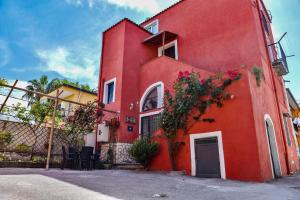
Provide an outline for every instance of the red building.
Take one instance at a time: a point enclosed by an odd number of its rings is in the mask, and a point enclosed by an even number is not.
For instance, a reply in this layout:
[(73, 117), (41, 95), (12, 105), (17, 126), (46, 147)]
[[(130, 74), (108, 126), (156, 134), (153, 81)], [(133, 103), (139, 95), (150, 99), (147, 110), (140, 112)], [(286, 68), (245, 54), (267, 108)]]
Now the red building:
[[(108, 29), (103, 34), (102, 54), (99, 83), (99, 100), (105, 103), (107, 109), (119, 111), (120, 127), (117, 132), (117, 149), (125, 148), (141, 136), (156, 135), (160, 134), (158, 123), (163, 104), (164, 90), (171, 87), (179, 71), (185, 70), (198, 72), (204, 77), (219, 70), (225, 71), (236, 66), (244, 66), (241, 70), (242, 78), (228, 88), (235, 96), (234, 100), (227, 101), (222, 109), (212, 107), (206, 115), (215, 119), (214, 123), (198, 123), (189, 131), (188, 135), (181, 135), (181, 140), (185, 141), (178, 154), (177, 163), (178, 170), (185, 170), (188, 175), (204, 177), (217, 177), (249, 181), (264, 181), (294, 173), (299, 170), (299, 165), (284, 83), (282, 76), (288, 73), (286, 58), (280, 44), (274, 41), (270, 24), (271, 20), (262, 0), (212, 0), (208, 1), (200, 0), (183, 0), (138, 25), (128, 19), (124, 19)], [(161, 146), (159, 155), (155, 157), (151, 165), (152, 170), (172, 170), (165, 140), (159, 139)], [(255, 76), (250, 72), (254, 64), (262, 69), (264, 76), (261, 85), (257, 86)]]

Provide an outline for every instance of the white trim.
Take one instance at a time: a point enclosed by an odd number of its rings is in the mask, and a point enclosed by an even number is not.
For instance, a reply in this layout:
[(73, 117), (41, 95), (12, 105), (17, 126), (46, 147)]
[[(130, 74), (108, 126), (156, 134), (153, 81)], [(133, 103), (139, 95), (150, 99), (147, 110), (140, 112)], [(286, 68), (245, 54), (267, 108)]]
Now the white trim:
[(175, 40), (171, 42), (166, 44), (165, 45), (158, 48), (158, 56), (161, 57), (163, 53), (162, 54), (163, 49), (166, 49), (170, 47), (175, 46), (175, 60), (178, 60), (178, 44), (177, 40)]
[(151, 26), (152, 26), (156, 25), (157, 27), (157, 32), (153, 33), (155, 32), (149, 31), (154, 34), (160, 33), (159, 32), (159, 20), (157, 19), (153, 21), (144, 26), (144, 30), (145, 28), (146, 30)]
[(139, 115), (139, 138), (141, 135), (141, 118), (144, 117), (148, 116), (155, 115), (159, 114), (163, 112), (163, 109), (155, 111), (142, 114)]
[(215, 131), (217, 132), (212, 132), (196, 134), (191, 134), (190, 137), (190, 143), (191, 161), (191, 174), (192, 176), (196, 176), (196, 170), (195, 151), (195, 140), (198, 139), (206, 138), (217, 137), (218, 143), (219, 158), (220, 162), (220, 167), (221, 177), (222, 179), (226, 179), (226, 174), (225, 165), (224, 154), (222, 136), (222, 132), (220, 131)]
[(275, 141), (276, 149), (278, 157), (278, 161), (279, 165), (280, 173), (282, 176), (282, 171), (281, 166), (280, 159), (279, 155), (277, 142), (275, 128), (273, 122), (269, 114), (265, 114), (264, 117), (264, 122), (265, 130), (267, 138), (267, 142), (269, 154), (270, 161), (272, 174), (273, 178), (275, 178), (275, 176), (273, 168), (273, 163), (271, 153), (270, 145), (269, 143), (270, 141), (267, 128), (266, 126), (266, 122), (270, 122), (272, 126), (273, 130), (274, 137)]
[(148, 87), (142, 96), (141, 100), (140, 101), (140, 112), (142, 112), (144, 101), (147, 96), (152, 89), (156, 87), (161, 86), (161, 91), (158, 91), (158, 97), (157, 108), (161, 108), (163, 106), (163, 102), (164, 88), (164, 83), (160, 81), (155, 83), (154, 83)]
[(108, 96), (107, 92), (108, 93), (107, 89), (107, 85), (113, 82), (114, 82), (114, 88), (113, 95), (113, 99), (111, 103), (115, 102), (116, 86), (116, 78), (112, 78), (114, 79), (109, 80), (104, 83), (104, 87), (103, 98), (103, 103), (106, 104), (107, 104), (107, 94)]

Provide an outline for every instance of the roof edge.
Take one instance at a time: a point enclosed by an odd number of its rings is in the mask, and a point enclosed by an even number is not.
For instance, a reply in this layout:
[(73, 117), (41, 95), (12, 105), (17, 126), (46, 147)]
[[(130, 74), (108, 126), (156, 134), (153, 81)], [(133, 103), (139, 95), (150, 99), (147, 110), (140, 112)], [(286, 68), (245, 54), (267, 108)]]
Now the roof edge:
[(142, 30), (152, 35), (152, 33), (142, 27), (133, 21), (128, 18), (123, 18), (123, 19), (119, 21), (104, 31), (102, 32), (105, 33), (112, 29), (121, 23), (125, 21), (129, 22), (136, 26)]

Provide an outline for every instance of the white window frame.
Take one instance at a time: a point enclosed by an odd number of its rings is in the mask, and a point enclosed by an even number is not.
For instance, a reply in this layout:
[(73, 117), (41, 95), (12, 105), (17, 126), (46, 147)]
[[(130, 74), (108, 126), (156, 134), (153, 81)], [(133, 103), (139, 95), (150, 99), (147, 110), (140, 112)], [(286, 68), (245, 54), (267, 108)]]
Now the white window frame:
[(140, 114), (139, 119), (139, 138), (141, 138), (141, 124), (142, 126), (141, 121), (143, 120), (140, 120), (144, 117), (155, 115), (160, 114), (163, 112), (163, 109), (161, 109), (159, 110), (153, 111), (148, 113)]
[(175, 40), (171, 42), (166, 44), (165, 45), (158, 48), (158, 55), (160, 58), (163, 54), (163, 50), (166, 49), (171, 48), (169, 47), (175, 46), (175, 60), (178, 60), (178, 42), (179, 41)]
[(153, 21), (144, 26), (144, 29), (148, 30), (149, 26), (150, 27), (153, 27), (155, 24), (157, 27), (157, 33), (153, 33), (153, 32), (152, 28), (151, 29), (151, 31), (150, 32), (154, 34), (160, 33), (159, 32), (159, 20), (157, 19)]
[(113, 83), (114, 83), (113, 99), (112, 102), (109, 103), (114, 103), (115, 101), (116, 85), (116, 78), (112, 78), (114, 79), (109, 80), (104, 83), (104, 89), (103, 98), (103, 102), (104, 104), (108, 104), (107, 100), (108, 94), (108, 84)]
[(161, 91), (158, 91), (158, 98), (157, 107), (158, 109), (162, 107), (163, 107), (163, 103), (164, 89), (164, 83), (160, 81), (155, 83), (154, 83), (147, 88), (142, 96), (142, 97), (140, 101), (140, 112), (143, 112), (143, 106), (145, 99), (148, 95), (150, 91), (156, 87), (160, 86), (161, 87)]
[(218, 143), (219, 158), (220, 164), (221, 179), (226, 179), (226, 174), (225, 165), (224, 154), (222, 137), (222, 133), (221, 131), (217, 131), (215, 132), (211, 132), (196, 134), (191, 134), (190, 137), (190, 143), (191, 161), (191, 174), (192, 176), (196, 176), (196, 169), (195, 150), (195, 140), (200, 139), (206, 138), (210, 138), (217, 137)]

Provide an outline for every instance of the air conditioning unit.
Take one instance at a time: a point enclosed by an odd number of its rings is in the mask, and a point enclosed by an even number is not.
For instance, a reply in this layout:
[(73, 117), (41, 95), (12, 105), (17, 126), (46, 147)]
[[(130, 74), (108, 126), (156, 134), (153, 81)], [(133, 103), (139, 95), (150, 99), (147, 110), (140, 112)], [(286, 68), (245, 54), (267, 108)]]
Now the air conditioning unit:
[(100, 124), (98, 124), (97, 142), (108, 142), (109, 140), (109, 127), (105, 125), (107, 124), (104, 122)]

